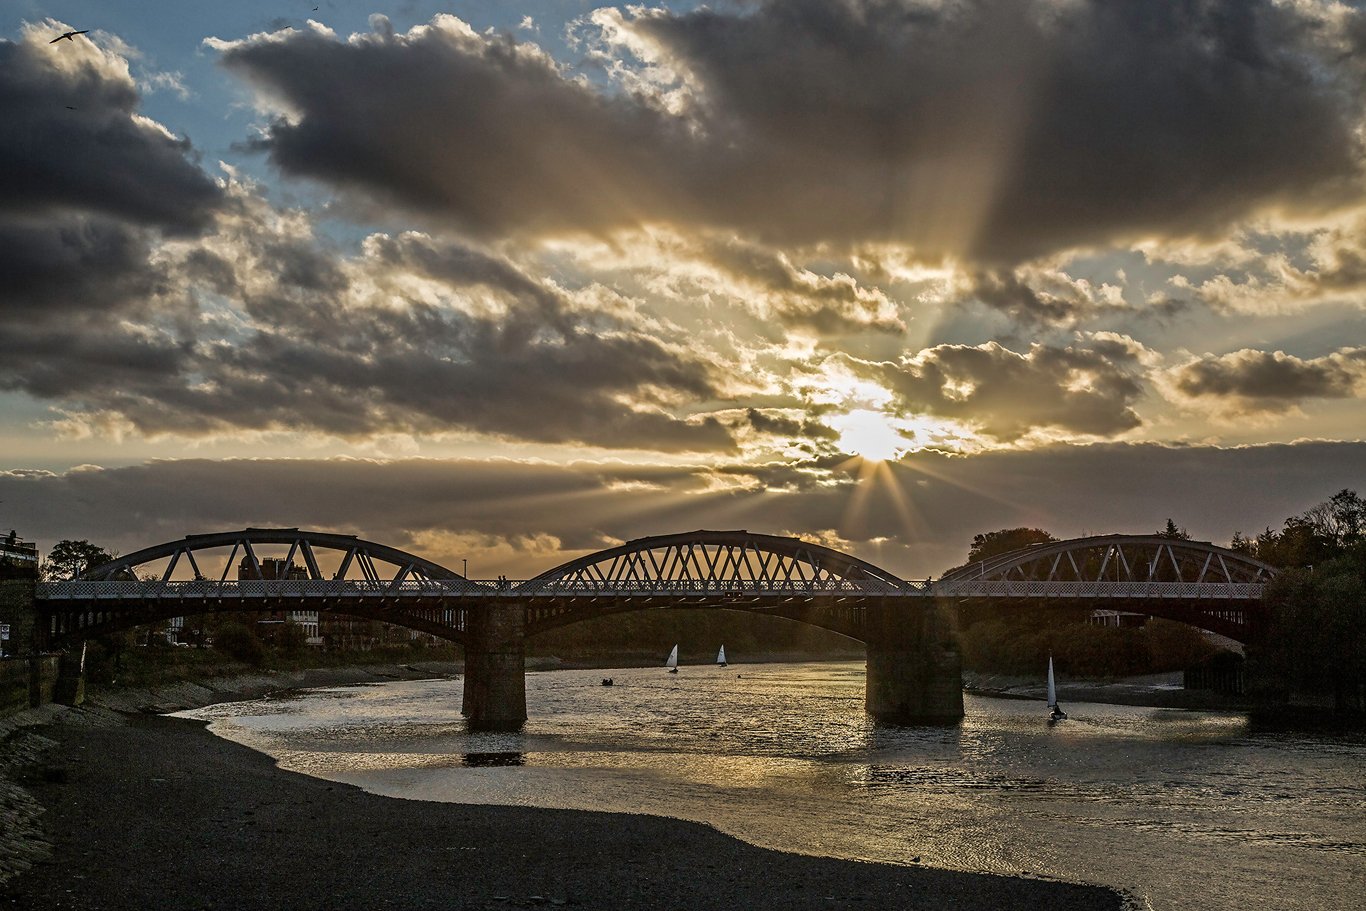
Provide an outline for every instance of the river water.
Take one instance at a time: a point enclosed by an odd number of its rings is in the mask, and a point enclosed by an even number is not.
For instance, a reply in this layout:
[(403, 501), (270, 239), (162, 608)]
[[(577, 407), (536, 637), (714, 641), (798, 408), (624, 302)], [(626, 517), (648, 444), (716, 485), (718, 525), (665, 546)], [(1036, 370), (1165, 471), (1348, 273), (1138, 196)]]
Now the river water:
[(467, 733), (460, 711), (461, 681), (437, 680), (315, 690), (279, 699), (219, 705), (183, 714), (210, 720), (213, 732), (273, 755), (284, 768), (359, 786), (370, 792), (411, 799), (649, 813), (703, 822), (757, 845), (811, 854), (1045, 877), (1109, 885), (1129, 891), (1139, 906), (1157, 909), (1360, 909), (1366, 895), (1366, 736), (1254, 731), (1244, 715), (1079, 703), (1066, 705), (1070, 720), (1049, 727), (1040, 703), (968, 696), (964, 722), (953, 728), (898, 729), (874, 726), (864, 714), (862, 662), (683, 668), (676, 676), (657, 669), (528, 673), (529, 723), (517, 734)]

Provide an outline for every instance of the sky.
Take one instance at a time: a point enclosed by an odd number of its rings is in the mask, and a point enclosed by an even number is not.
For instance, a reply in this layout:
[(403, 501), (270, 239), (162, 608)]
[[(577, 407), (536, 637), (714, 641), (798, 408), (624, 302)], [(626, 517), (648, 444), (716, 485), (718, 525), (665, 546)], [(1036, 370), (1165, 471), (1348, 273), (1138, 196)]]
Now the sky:
[(1308, 0), (795, 0), (606, 6), (585, 2), (8, 1), (0, 21), (0, 525), (40, 544), (81, 537), (122, 553), (192, 533), (278, 525), (359, 534), (486, 577), (522, 577), (631, 538), (711, 527), (808, 537), (917, 579), (961, 563), (974, 533), (1028, 524), (1060, 535), (1154, 532), (1170, 518), (1202, 541), (1255, 533), (1366, 479), (1366, 17), (1362, 4)]

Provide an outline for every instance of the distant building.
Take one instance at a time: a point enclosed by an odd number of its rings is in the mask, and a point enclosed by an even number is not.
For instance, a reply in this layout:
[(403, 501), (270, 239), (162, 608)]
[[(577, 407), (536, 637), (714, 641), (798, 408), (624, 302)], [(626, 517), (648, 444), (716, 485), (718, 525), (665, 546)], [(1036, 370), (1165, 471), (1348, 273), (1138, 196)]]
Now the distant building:
[(11, 530), (8, 534), (0, 538), (0, 563), (22, 571), (26, 574), (36, 572), (39, 561), (37, 547), (19, 538), (16, 531)]
[(1148, 615), (1144, 614), (1111, 610), (1093, 610), (1088, 620), (1089, 624), (1121, 628), (1129, 628), (1144, 627), (1148, 619)]
[[(303, 628), (307, 645), (320, 646), (324, 643), (320, 633), (319, 611), (315, 610), (259, 611), (255, 622), (261, 638), (269, 640), (274, 639), (279, 628), (288, 621)], [(244, 557), (239, 565), (238, 581), (273, 580), (307, 580), (309, 576), (306, 568), (283, 559), (273, 558), (262, 559), (254, 565), (250, 557)]]

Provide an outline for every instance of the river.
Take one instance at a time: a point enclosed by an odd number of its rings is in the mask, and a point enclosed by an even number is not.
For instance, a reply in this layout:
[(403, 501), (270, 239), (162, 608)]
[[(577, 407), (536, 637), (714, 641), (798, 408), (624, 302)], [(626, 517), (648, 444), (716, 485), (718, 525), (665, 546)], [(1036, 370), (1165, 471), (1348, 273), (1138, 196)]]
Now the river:
[(461, 681), (435, 680), (313, 690), (283, 698), (218, 705), (182, 714), (209, 720), (215, 733), (272, 755), (285, 768), (401, 798), (646, 813), (700, 821), (760, 846), (830, 856), (1055, 878), (1114, 886), (1130, 893), (1140, 907), (1158, 909), (1359, 909), (1366, 891), (1366, 735), (1254, 731), (1245, 715), (1082, 703), (1065, 705), (1070, 719), (1049, 727), (1040, 703), (967, 696), (964, 722), (952, 728), (889, 728), (873, 725), (863, 712), (863, 663), (848, 662), (683, 668), (676, 676), (657, 668), (527, 673), (529, 721), (520, 734), (467, 733), (460, 709)]

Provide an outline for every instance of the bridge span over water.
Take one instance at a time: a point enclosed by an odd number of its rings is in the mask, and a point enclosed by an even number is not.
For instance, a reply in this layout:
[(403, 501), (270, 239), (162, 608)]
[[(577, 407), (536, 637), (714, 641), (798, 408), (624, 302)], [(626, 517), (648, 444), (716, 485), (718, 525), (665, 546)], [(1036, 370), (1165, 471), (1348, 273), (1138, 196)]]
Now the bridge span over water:
[(1213, 544), (1146, 536), (1096, 536), (1031, 547), (956, 569), (937, 580), (906, 580), (857, 557), (806, 540), (740, 531), (697, 531), (638, 539), (576, 559), (526, 580), (477, 580), (400, 549), (350, 536), (297, 529), (250, 529), (192, 536), (137, 551), (67, 582), (40, 583), (35, 596), (46, 646), (58, 647), (111, 631), (188, 614), (236, 611), (317, 610), (403, 625), (460, 643), (466, 650), (465, 710), (473, 723), (495, 728), (526, 719), (522, 671), (527, 636), (595, 617), (634, 610), (687, 607), (751, 611), (813, 624), (866, 643), (868, 650), (868, 710), (887, 721), (961, 717), (960, 664), (951, 623), (943, 607), (960, 601), (1018, 606), (1062, 603), (1120, 609), (1177, 620), (1246, 642), (1259, 635), (1262, 589), (1275, 571), (1266, 564)]

